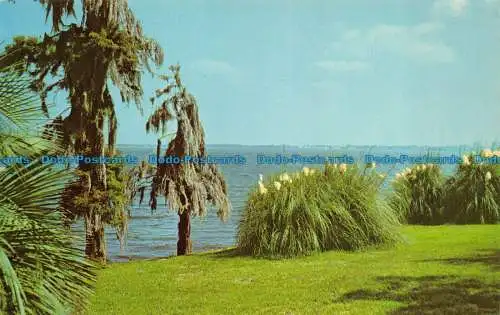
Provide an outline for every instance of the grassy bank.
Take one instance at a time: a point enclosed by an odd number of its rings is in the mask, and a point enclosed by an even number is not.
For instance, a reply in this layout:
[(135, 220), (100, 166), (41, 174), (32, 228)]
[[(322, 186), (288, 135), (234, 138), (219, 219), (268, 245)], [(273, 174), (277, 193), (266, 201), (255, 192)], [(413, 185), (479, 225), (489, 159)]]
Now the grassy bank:
[(209, 253), (159, 260), (112, 264), (99, 273), (96, 293), (88, 314), (383, 314), (389, 312), (401, 314), (497, 314), (500, 310), (500, 225), (469, 225), (465, 226), (406, 226), (401, 229), (407, 243), (392, 249), (371, 250), (354, 253), (328, 252), (299, 259), (275, 261), (233, 256), (231, 252)]

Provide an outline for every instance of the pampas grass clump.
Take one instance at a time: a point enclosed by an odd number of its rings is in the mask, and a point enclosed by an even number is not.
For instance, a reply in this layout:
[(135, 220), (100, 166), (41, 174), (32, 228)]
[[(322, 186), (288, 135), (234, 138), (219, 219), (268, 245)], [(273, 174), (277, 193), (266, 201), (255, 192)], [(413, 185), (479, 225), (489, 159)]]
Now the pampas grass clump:
[(432, 225), (443, 224), (442, 206), (443, 188), (444, 178), (438, 166), (433, 164), (423, 165), (417, 165), (412, 168), (408, 168), (397, 174), (392, 184), (393, 190), (391, 197), (389, 199), (389, 204), (393, 210), (398, 216), (400, 221), (409, 224)]
[[(473, 153), (462, 157), (462, 164), (458, 166), (455, 174), (446, 182), (446, 196), (444, 202), (444, 214), (447, 222), (459, 224), (495, 224), (500, 222), (500, 164), (477, 161)], [(484, 158), (496, 158), (500, 159), (500, 151), (483, 150), (480, 155)]]
[(326, 165), (324, 170), (304, 168), (301, 173), (289, 174), (285, 173), (273, 176), (264, 182), (262, 175), (255, 190), (251, 192), (238, 228), (238, 247), (242, 253), (256, 256), (279, 257), (290, 257), (304, 255), (314, 252), (337, 249), (344, 250), (356, 250), (367, 246), (394, 243), (399, 237), (395, 231), (398, 221), (387, 206), (377, 196), (381, 184), (384, 178), (373, 169), (366, 174), (357, 168), (342, 164), (340, 165)]

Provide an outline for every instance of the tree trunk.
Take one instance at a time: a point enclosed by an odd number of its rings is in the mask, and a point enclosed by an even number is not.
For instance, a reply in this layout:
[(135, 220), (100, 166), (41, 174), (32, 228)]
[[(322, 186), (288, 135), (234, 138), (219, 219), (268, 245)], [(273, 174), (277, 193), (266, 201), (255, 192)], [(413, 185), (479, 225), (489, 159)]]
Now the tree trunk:
[[(85, 251), (87, 258), (102, 263), (106, 263), (106, 244), (104, 228), (105, 222), (102, 221), (102, 214), (99, 210), (95, 210), (89, 207), (85, 216), (86, 236), (86, 246)], [(87, 132), (90, 149), (90, 157), (97, 157), (104, 156), (104, 133), (103, 135), (104, 119), (101, 113), (92, 113), (93, 118), (87, 126)], [(100, 164), (88, 164), (83, 166), (83, 169), (90, 172), (90, 182), (92, 191), (106, 192), (107, 187), (106, 164), (98, 163)]]
[(177, 256), (184, 255), (190, 255), (192, 252), (192, 243), (190, 237), (190, 214), (189, 209), (185, 209), (182, 213), (179, 212), (178, 234), (177, 251)]
[(89, 213), (85, 215), (86, 244), (85, 249), (85, 253), (88, 258), (103, 264), (106, 263), (106, 245), (105, 240), (104, 225), (101, 221), (101, 214), (95, 214)]

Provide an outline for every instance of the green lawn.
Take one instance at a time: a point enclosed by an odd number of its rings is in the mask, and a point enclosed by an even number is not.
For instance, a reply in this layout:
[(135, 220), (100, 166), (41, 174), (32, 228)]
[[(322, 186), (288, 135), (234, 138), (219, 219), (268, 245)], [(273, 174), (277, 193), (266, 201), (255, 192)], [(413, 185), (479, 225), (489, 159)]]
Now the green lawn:
[(111, 264), (100, 272), (95, 295), (92, 299), (89, 314), (326, 314), (465, 314), (500, 314), (500, 225), (468, 225), (470, 226), (405, 227), (401, 229), (407, 243), (392, 249), (381, 249), (355, 253), (329, 252), (298, 259), (277, 261), (232, 256), (230, 251), (215, 253), (206, 253), (185, 257)]

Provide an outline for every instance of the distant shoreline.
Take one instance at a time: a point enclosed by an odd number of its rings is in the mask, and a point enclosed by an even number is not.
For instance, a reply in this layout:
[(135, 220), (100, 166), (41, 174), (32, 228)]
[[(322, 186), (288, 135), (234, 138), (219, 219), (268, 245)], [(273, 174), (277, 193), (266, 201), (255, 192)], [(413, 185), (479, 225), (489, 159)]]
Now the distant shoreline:
[[(476, 145), (467, 145), (463, 144), (455, 145), (444, 145), (440, 146), (436, 145), (348, 145), (323, 145), (319, 144), (315, 145), (301, 145), (279, 144), (261, 144), (257, 145), (235, 144), (206, 144), (206, 148), (226, 148), (230, 147), (249, 148), (254, 148), (295, 149), (310, 149), (333, 150), (365, 149), (420, 149), (426, 150), (447, 149), (457, 149), (460, 151), (479, 151), (486, 147), (491, 147), (491, 145), (482, 146)], [(156, 150), (156, 145), (152, 143), (153, 144), (117, 144), (116, 147), (127, 148), (151, 148), (152, 150)]]

